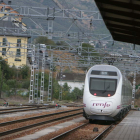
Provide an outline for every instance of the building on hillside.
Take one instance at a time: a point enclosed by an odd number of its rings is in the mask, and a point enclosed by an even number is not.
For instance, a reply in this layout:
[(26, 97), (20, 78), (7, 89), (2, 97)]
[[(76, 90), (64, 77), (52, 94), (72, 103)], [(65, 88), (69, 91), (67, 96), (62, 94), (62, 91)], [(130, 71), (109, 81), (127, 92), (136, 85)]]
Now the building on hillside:
[[(17, 67), (22, 67), (22, 65), (26, 65), (27, 57), (27, 46), (28, 40), (30, 37), (30, 36), (26, 34), (27, 29), (25, 24), (23, 23), (22, 22), (22, 18), (20, 16), (15, 18), (11, 17), (6, 17), (5, 15), (1, 14), (0, 13), (0, 18), (1, 16), (2, 20), (0, 20), (0, 53), (1, 51), (0, 56), (7, 61), (7, 63), (11, 66), (15, 65)], [(8, 10), (12, 10), (12, 8), (8, 6), (6, 9), (8, 12)], [(2, 11), (2, 6), (0, 6), (0, 10)], [(3, 3), (2, 1), (1, 4), (5, 5), (4, 1)], [(18, 12), (16, 11), (13, 11), (10, 13), (14, 12)]]
[[(78, 87), (76, 88), (82, 89), (84, 85), (85, 78), (85, 74), (71, 73), (61, 73), (63, 74), (59, 73), (57, 75), (57, 79), (60, 86), (60, 84), (64, 85), (66, 82), (70, 88), (71, 86), (71, 91), (74, 90), (75, 87)], [(60, 80), (61, 77), (62, 80)]]

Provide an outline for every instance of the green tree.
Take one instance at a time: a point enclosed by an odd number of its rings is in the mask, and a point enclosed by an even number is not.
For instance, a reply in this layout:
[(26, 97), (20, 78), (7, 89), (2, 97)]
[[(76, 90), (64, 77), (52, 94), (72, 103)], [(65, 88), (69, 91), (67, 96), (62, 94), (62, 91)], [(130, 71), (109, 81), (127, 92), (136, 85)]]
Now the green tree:
[(3, 75), (4, 75), (6, 80), (11, 78), (13, 75), (13, 74), (10, 67), (9, 66), (6, 61), (3, 60), (1, 56), (0, 59), (0, 61), (1, 69), (3, 73)]
[(52, 97), (55, 99), (59, 99), (59, 94), (60, 84), (59, 86), (58, 81), (54, 80), (53, 83), (53, 92)]
[(3, 71), (1, 69), (1, 63), (0, 66), (0, 98), (2, 98), (2, 94), (1, 96), (2, 93), (2, 90), (4, 78)]
[(11, 75), (10, 79), (15, 79), (17, 76), (17, 67), (16, 69), (15, 65), (14, 65), (10, 68), (11, 70), (12, 75)]
[[(94, 46), (91, 45), (87, 43), (83, 43), (82, 45), (84, 51), (85, 49), (85, 53), (86, 51), (90, 52), (90, 51), (95, 52), (90, 54), (92, 56), (99, 56), (99, 53), (96, 52), (96, 50), (94, 50)], [(88, 55), (86, 53), (84, 54), (83, 52), (83, 55)]]
[(41, 37), (43, 36), (36, 38), (36, 39), (35, 43), (38, 44), (42, 44), (51, 45), (55, 45), (54, 41), (51, 40), (46, 37)]
[(71, 97), (74, 101), (75, 100), (83, 96), (83, 89), (80, 90), (79, 88), (75, 87), (73, 91), (71, 93)]
[(94, 46), (93, 46), (88, 43), (84, 43), (83, 42), (82, 47), (90, 48), (94, 48)]
[(69, 84), (65, 83), (64, 84), (62, 88), (62, 99), (67, 100), (71, 99), (70, 98), (70, 91), (71, 87), (67, 85)]
[(30, 69), (27, 65), (23, 65), (20, 71), (20, 73), (23, 79), (25, 79), (29, 77), (30, 75)]
[(22, 88), (29, 89), (30, 83), (30, 79), (24, 79), (26, 80), (22, 81)]
[(63, 41), (57, 41), (56, 44), (57, 45), (67, 46), (67, 44)]
[(18, 94), (17, 93), (17, 88), (20, 88), (21, 86), (21, 84), (15, 79), (10, 79), (12, 80), (8, 80), (7, 83), (8, 84), (10, 89), (12, 89), (14, 95)]
[[(44, 74), (44, 90), (46, 90), (47, 92), (48, 88), (49, 78), (49, 74), (45, 73)], [(40, 80), (41, 78), (41, 72), (40, 74)]]

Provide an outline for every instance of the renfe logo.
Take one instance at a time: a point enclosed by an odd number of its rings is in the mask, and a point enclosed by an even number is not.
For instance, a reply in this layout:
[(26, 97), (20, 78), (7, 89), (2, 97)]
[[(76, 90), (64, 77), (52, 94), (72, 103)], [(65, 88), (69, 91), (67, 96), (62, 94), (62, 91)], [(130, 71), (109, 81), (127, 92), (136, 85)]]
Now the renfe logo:
[(106, 103), (108, 102), (104, 103), (93, 103), (93, 106), (103, 106), (103, 108), (108, 107), (111, 105)]

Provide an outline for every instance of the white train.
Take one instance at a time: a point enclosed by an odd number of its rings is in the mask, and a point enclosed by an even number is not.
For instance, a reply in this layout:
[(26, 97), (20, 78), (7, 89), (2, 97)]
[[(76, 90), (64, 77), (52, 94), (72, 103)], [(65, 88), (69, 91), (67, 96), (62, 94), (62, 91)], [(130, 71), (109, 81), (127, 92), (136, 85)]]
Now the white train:
[(131, 109), (132, 91), (132, 86), (128, 79), (122, 75), (119, 69), (114, 66), (108, 65), (95, 65), (89, 69), (86, 75), (85, 82), (83, 99), (84, 107), (83, 112), (83, 116), (91, 122), (93, 120), (107, 120), (114, 121), (120, 119)]

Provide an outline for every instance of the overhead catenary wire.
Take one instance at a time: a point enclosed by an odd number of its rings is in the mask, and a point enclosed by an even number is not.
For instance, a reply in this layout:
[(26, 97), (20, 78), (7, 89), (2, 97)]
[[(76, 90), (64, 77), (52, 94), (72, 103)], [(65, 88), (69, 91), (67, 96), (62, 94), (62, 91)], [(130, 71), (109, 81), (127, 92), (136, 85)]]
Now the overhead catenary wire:
[[(84, 36), (85, 32), (81, 29), (81, 27), (79, 27), (77, 23), (76, 24), (77, 20), (75, 20), (74, 16), (72, 21), (76, 26), (82, 33)], [(66, 6), (66, 8), (70, 9), (69, 8), (69, 7), (66, 1), (64, 0), (63, 0)], [(57, 5), (55, 6), (57, 6), (62, 9), (62, 6), (61, 8), (55, 0), (52, 1)], [(67, 17), (69, 16), (65, 13), (65, 14)], [(88, 40), (90, 41), (89, 37)], [(90, 24), (91, 24), (91, 23), (90, 22)], [(84, 27), (82, 27), (82, 28), (83, 28)]]

